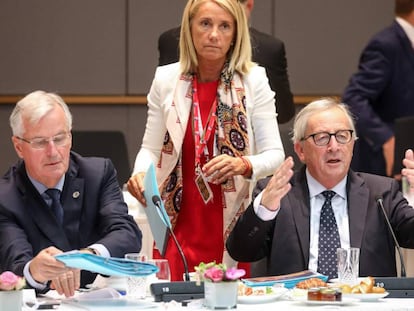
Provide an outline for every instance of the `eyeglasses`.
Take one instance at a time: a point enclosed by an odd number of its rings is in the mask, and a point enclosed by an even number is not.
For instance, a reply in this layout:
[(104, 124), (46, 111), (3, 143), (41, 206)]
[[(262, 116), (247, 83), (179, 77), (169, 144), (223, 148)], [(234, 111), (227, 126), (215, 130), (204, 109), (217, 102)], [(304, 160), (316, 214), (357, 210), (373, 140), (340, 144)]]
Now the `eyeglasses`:
[(350, 142), (352, 138), (353, 132), (353, 130), (340, 130), (334, 133), (324, 132), (320, 132), (308, 135), (308, 136), (300, 140), (304, 141), (312, 137), (313, 140), (316, 146), (324, 146), (328, 145), (330, 141), (332, 136), (335, 136), (336, 141), (340, 144), (346, 144)]
[(27, 139), (20, 137), (16, 136), (16, 138), (20, 140), (29, 144), (32, 148), (37, 149), (45, 149), (49, 144), (51, 141), (56, 147), (60, 147), (65, 146), (68, 144), (71, 137), (71, 133), (66, 133), (66, 132), (54, 136), (49, 138), (44, 138), (38, 137), (40, 138)]

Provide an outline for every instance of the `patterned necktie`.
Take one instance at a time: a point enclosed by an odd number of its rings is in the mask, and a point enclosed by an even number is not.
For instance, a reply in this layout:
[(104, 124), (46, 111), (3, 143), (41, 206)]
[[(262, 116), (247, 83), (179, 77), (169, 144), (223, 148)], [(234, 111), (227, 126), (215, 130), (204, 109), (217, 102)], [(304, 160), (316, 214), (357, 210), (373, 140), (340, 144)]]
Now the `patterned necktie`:
[(337, 277), (337, 256), (336, 254), (337, 250), (340, 246), (340, 239), (337, 225), (334, 213), (332, 208), (331, 201), (336, 192), (327, 190), (321, 193), (325, 196), (325, 201), (322, 207), (320, 218), (318, 249), (318, 272), (326, 276), (330, 279)]
[(60, 201), (60, 190), (52, 188), (51, 188), (47, 190), (46, 191), (47, 194), (52, 200), (51, 208), (54, 213), (57, 220), (60, 225), (63, 223), (63, 216), (64, 210), (63, 212), (63, 207)]

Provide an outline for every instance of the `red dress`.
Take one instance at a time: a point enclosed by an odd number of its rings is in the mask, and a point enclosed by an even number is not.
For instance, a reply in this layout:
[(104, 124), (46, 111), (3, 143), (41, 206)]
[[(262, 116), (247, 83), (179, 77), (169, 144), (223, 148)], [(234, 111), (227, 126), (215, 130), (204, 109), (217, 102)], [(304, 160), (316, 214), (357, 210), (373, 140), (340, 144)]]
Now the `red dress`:
[[(194, 138), (192, 130), (192, 120), (189, 120), (186, 131), (183, 144), (182, 161), (183, 186), (182, 201), (178, 218), (174, 230), (174, 232), (182, 248), (187, 260), (189, 271), (194, 271), (194, 266), (196, 266), (201, 262), (208, 262), (215, 261), (218, 263), (222, 262), (222, 258), (224, 246), (223, 237), (223, 205), (221, 189), (220, 185), (209, 184), (213, 193), (213, 199), (205, 204), (195, 184), (195, 153)], [(218, 81), (205, 83), (198, 83), (198, 94), (203, 128), (207, 121), (210, 111), (211, 106), (215, 99), (217, 94)], [(172, 281), (183, 281), (184, 268), (182, 260), (172, 238), (170, 238), (167, 246), (165, 258), (169, 260)], [(207, 142), (210, 158), (213, 154), (213, 146), (215, 134), (215, 129)], [(206, 163), (206, 158), (203, 154), (201, 158), (201, 167)], [(156, 258), (161, 258), (159, 252), (155, 250), (153, 256)]]

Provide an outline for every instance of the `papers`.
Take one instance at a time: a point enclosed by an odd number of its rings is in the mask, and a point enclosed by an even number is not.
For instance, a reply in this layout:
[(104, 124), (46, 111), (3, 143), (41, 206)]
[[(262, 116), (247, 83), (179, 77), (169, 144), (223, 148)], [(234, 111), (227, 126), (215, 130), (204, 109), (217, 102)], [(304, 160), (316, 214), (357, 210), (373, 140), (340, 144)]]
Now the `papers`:
[(158, 268), (154, 265), (148, 263), (129, 260), (121, 258), (116, 258), (112, 257), (108, 258), (86, 253), (77, 252), (68, 252), (56, 255), (55, 258), (64, 263), (66, 266), (80, 269), (111, 276), (146, 276), (157, 272)]
[(88, 310), (119, 310), (117, 309), (126, 310), (133, 310), (155, 308), (158, 306), (155, 303), (143, 300), (130, 300), (125, 297), (120, 295), (115, 289), (109, 288), (104, 288), (80, 294), (73, 298), (69, 298), (62, 300), (62, 304), (68, 304), (72, 305)]
[(277, 283), (281, 284), (283, 283), (286, 288), (292, 288), (299, 282), (311, 278), (319, 278), (326, 282), (328, 277), (323, 275), (319, 273), (308, 270), (305, 270), (300, 272), (289, 274), (276, 276), (262, 277), (251, 278), (243, 279), (241, 280), (248, 286), (272, 286)]
[[(156, 246), (160, 252), (163, 257), (165, 255), (166, 247), (168, 239), (169, 228), (171, 228), (171, 224), (168, 216), (166, 212), (162, 201), (160, 198), (154, 165), (151, 163), (145, 175), (144, 180), (144, 196), (146, 200), (147, 205), (144, 209), (147, 217)], [(154, 200), (157, 202), (158, 206), (155, 204)]]

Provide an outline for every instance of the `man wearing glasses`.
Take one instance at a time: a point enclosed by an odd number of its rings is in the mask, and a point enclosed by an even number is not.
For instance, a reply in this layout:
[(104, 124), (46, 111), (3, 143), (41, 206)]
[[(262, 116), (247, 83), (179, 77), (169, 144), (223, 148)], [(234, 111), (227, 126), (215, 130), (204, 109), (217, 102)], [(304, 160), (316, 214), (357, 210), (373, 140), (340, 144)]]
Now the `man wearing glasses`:
[(414, 210), (403, 197), (397, 182), (392, 178), (351, 171), (350, 167), (356, 135), (353, 121), (345, 105), (329, 97), (309, 104), (298, 113), (294, 121), (293, 138), (295, 151), (304, 165), (300, 171), (293, 173), (293, 160), (290, 156), (275, 172), (273, 176), (259, 182), (255, 191), (256, 198), (240, 218), (228, 239), (226, 245), (230, 255), (237, 261), (254, 261), (267, 257), (267, 275), (280, 275), (302, 271), (307, 269), (327, 275), (331, 278), (337, 278), (336, 257), (336, 248), (360, 247), (359, 276), (396, 276), (395, 245), (380, 206), (381, 201), (400, 245), (406, 248), (414, 248)]
[(20, 159), (0, 180), (0, 272), (8, 270), (25, 277), (27, 284), (42, 293), (51, 288), (66, 296), (73, 296), (76, 289), (93, 282), (97, 274), (68, 268), (53, 256), (66, 251), (78, 250), (92, 253), (106, 257), (124, 257), (125, 253), (140, 251), (142, 234), (132, 217), (128, 215), (128, 211), (118, 184), (115, 168), (109, 159), (97, 158), (85, 158), (71, 151), (72, 141), (72, 117), (68, 107), (58, 95), (41, 91), (36, 91), (29, 94), (17, 103), (10, 117), (10, 124), (13, 132), (12, 141), (17, 154)]

